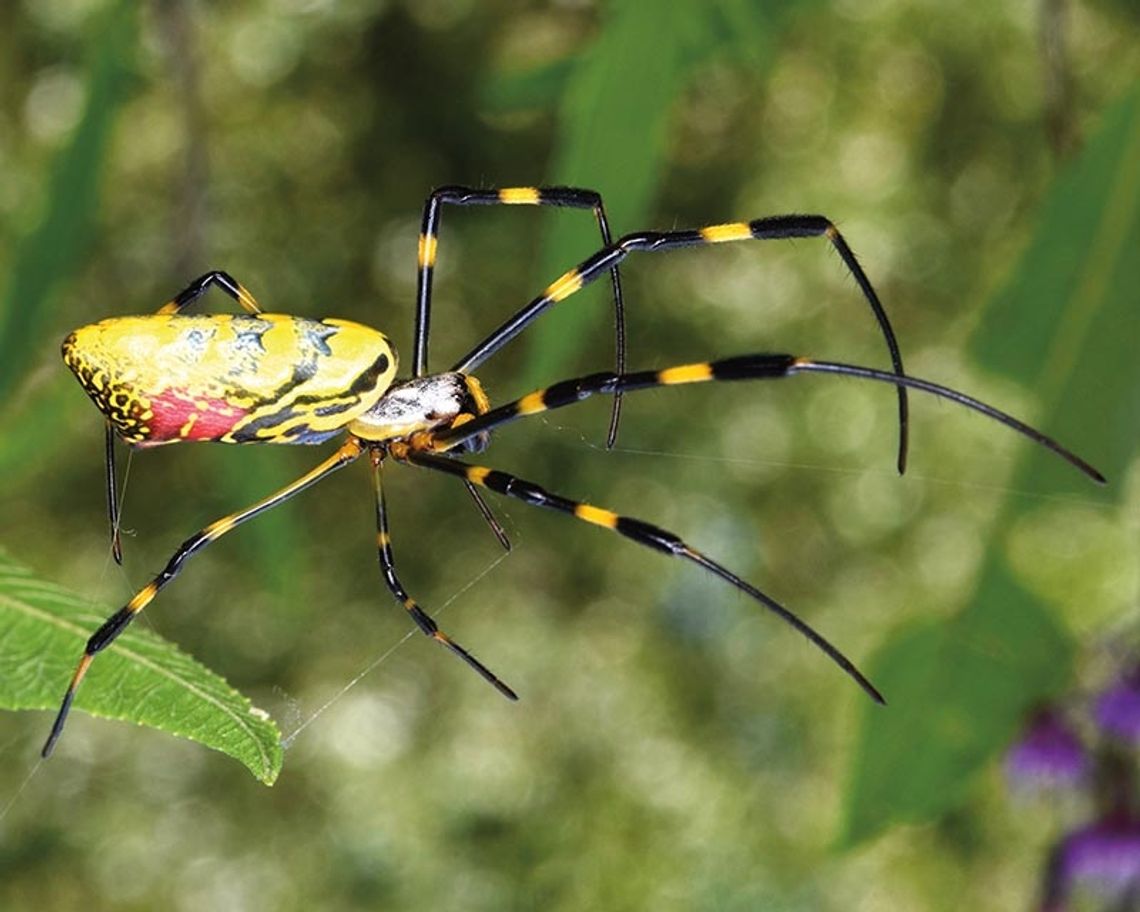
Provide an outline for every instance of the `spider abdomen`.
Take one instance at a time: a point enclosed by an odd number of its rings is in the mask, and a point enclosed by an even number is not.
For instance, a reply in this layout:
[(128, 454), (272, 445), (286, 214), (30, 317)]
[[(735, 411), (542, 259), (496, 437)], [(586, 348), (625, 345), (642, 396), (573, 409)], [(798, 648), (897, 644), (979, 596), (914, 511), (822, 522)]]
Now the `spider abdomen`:
[(126, 442), (143, 447), (185, 440), (303, 444), (318, 443), (334, 435), (375, 404), (389, 386), (396, 371), (396, 353), (382, 332), (339, 319), (314, 320), (279, 314), (158, 315), (111, 318), (75, 330), (62, 342), (63, 359), (94, 403)]

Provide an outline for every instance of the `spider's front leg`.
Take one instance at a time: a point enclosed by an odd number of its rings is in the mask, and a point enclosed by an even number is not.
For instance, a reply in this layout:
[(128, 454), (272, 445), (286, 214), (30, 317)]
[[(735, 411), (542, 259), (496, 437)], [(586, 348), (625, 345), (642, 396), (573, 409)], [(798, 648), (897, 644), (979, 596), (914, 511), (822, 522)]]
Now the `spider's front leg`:
[(550, 307), (572, 296), (607, 272), (613, 270), (633, 252), (666, 252), (680, 248), (742, 241), (808, 237), (825, 237), (840, 256), (868, 302), (888, 348), (894, 373), (900, 379), (897, 384), (899, 425), (898, 470), (902, 475), (906, 468), (909, 430), (908, 403), (902, 358), (893, 329), (875, 290), (846, 241), (832, 222), (824, 216), (791, 214), (766, 217), (746, 222), (725, 223), (694, 229), (641, 232), (625, 235), (615, 243), (600, 250), (555, 280), (545, 291), (522, 308), (479, 343), (451, 368), (455, 371), (470, 373), (520, 333)]
[[(597, 223), (603, 246), (609, 246), (613, 241), (601, 194), (591, 189), (564, 186), (546, 187), (512, 187), (492, 189), (481, 189), (459, 186), (447, 186), (434, 190), (425, 203), (418, 249), (417, 303), (414, 338), (413, 377), (419, 377), (429, 373), (428, 352), (430, 329), (432, 284), (438, 247), (438, 237), (444, 205), (465, 206), (536, 206), (592, 210)], [(626, 360), (626, 336), (623, 298), (619, 268), (615, 264), (610, 271), (615, 327), (615, 368), (618, 373), (624, 372)], [(611, 448), (615, 445), (620, 420), (621, 398), (619, 394), (613, 401), (606, 447)]]

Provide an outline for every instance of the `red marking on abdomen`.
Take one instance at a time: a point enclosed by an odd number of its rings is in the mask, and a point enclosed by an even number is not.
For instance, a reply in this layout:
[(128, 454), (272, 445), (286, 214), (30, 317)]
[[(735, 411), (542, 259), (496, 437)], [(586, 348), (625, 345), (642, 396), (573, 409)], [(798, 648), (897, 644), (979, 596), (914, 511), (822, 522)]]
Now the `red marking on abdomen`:
[[(247, 413), (222, 399), (214, 399), (189, 397), (176, 390), (167, 390), (151, 399), (152, 418), (146, 423), (150, 430), (146, 442), (155, 443), (182, 440), (217, 440), (230, 431)], [(183, 430), (193, 418), (188, 430)]]

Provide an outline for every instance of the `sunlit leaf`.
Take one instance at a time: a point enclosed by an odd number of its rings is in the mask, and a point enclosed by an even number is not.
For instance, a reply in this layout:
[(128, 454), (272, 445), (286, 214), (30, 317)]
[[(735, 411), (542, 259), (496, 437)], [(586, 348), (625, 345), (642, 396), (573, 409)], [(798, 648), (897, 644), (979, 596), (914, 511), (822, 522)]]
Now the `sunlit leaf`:
[[(1100, 498), (1104, 504), (1123, 493), (1119, 478), (1140, 444), (1140, 301), (1140, 92), (1135, 91), (1109, 112), (1081, 157), (1059, 178), (1046, 201), (1037, 233), (1008, 286), (996, 297), (978, 331), (975, 350), (983, 365), (1030, 384), (1042, 404), (1041, 428), (1079, 449), (1118, 485)], [(1011, 527), (1029, 511), (1041, 507), (1035, 500), (1010, 498), (993, 528), (979, 587), (970, 605), (946, 623), (896, 636), (870, 665), (892, 704), (886, 711), (868, 712), (854, 766), (844, 837), (848, 845), (867, 838), (898, 822), (928, 820), (956, 806), (974, 774), (1010, 741), (1019, 720), (1035, 703), (1062, 690), (1069, 681), (1075, 646), (1072, 636), (1038, 597), (1027, 593), (1008, 564), (1005, 547)], [(1047, 453), (1027, 451), (1011, 485), (1014, 490), (1077, 491), (1089, 498), (1095, 496), (1087, 481)]]
[[(130, 721), (193, 740), (238, 759), (264, 784), (273, 784), (282, 764), (280, 733), (272, 721), (220, 678), (192, 658), (150, 632), (137, 626), (130, 628), (94, 662), (76, 698), (75, 709), (99, 717)], [(84, 596), (40, 580), (0, 550), (0, 707), (12, 710), (56, 710), (77, 661), (90, 635), (112, 610), (92, 603)], [(44, 734), (49, 730), (50, 716), (44, 715)]]

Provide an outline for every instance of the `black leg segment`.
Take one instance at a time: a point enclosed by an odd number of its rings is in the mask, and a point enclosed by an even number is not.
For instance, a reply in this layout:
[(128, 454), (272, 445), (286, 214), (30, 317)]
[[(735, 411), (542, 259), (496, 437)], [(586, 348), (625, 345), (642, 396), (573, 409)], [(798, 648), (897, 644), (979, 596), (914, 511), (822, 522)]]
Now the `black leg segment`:
[(380, 568), (386, 584), (392, 594), (403, 606), (422, 633), (444, 646), (459, 657), (504, 696), (511, 700), (518, 700), (515, 692), (461, 645), (444, 633), (430, 616), (410, 597), (397, 576), (388, 525), (386, 503), (383, 491), (381, 462), (382, 456), (375, 452), (372, 457), (373, 484), (375, 495), (375, 511), (377, 527), (377, 550)]
[(392, 454), (402, 461), (454, 476), (531, 505), (557, 511), (597, 526), (611, 530), (637, 543), (667, 555), (684, 559), (704, 568), (758, 602), (798, 631), (822, 651), (864, 690), (875, 702), (886, 702), (881, 694), (848, 658), (813, 628), (778, 602), (685, 542), (675, 534), (647, 522), (566, 498), (548, 491), (536, 484), (506, 473), (480, 466), (473, 466), (445, 457), (413, 452)]
[(217, 287), (239, 303), (246, 312), (253, 314), (261, 313), (261, 309), (254, 298), (245, 287), (226, 272), (218, 270), (213, 270), (200, 276), (156, 312), (160, 314), (177, 314), (195, 302), (212, 287)]
[[(493, 189), (479, 189), (449, 185), (435, 190), (425, 203), (418, 249), (417, 303), (414, 332), (413, 378), (428, 374), (428, 354), (430, 331), (432, 281), (437, 254), (439, 229), (444, 205), (467, 206), (509, 205), (544, 206), (592, 210), (599, 228), (603, 246), (609, 246), (613, 240), (601, 195), (594, 190), (572, 187), (517, 187)], [(616, 264), (610, 270), (615, 326), (615, 368), (618, 373), (624, 373), (626, 360), (626, 340), (623, 297), (619, 270)], [(620, 417), (620, 396), (616, 396), (613, 403), (606, 446), (611, 447), (615, 444)]]
[[(641, 232), (624, 236), (615, 243), (602, 249), (556, 280), (538, 297), (525, 306), (472, 349), (452, 369), (466, 373), (470, 372), (510, 341), (552, 305), (572, 295), (604, 273), (612, 270), (633, 252), (663, 252), (680, 248), (739, 241), (802, 237), (825, 237), (830, 241), (853, 276), (870, 306), (888, 348), (895, 374), (904, 377), (902, 358), (893, 329), (877, 295), (846, 241), (828, 218), (815, 215), (781, 215), (740, 222), (708, 226), (702, 228), (660, 232)], [(899, 432), (898, 467), (900, 474), (905, 471), (908, 442), (908, 409), (905, 385), (900, 383), (898, 388)]]

